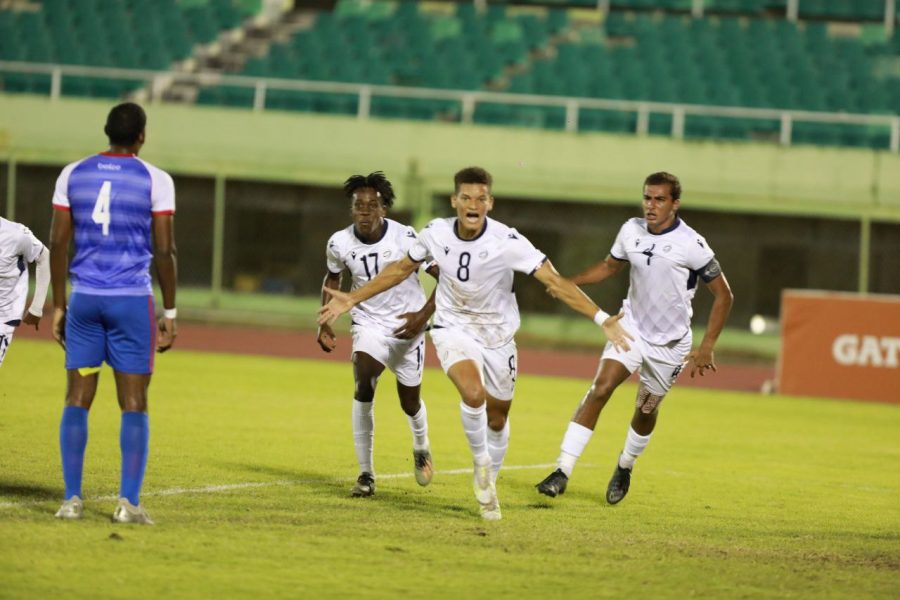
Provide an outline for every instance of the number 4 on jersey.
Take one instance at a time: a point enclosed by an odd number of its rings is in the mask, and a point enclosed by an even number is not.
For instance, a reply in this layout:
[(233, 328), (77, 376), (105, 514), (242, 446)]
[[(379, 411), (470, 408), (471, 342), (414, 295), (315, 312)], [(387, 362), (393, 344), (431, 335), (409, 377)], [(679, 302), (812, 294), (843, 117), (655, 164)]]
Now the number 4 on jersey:
[(111, 181), (104, 181), (100, 189), (92, 214), (92, 221), (102, 226), (102, 236), (109, 236), (110, 214), (110, 207), (111, 185)]

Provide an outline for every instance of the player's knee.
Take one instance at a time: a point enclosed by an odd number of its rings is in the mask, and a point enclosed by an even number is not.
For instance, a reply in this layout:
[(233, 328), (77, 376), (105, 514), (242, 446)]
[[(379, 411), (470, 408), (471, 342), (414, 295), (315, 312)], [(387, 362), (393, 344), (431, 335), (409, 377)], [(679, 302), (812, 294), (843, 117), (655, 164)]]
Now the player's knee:
[(601, 406), (605, 405), (608, 400), (611, 396), (616, 386), (608, 382), (602, 381), (594, 381), (586, 396), (586, 400), (593, 403), (600, 404)]
[(504, 427), (506, 423), (507, 417), (505, 414), (499, 413), (494, 413), (488, 412), (488, 427), (495, 431), (501, 431)]
[(486, 393), (483, 385), (479, 382), (474, 382), (459, 387), (459, 392), (464, 403), (471, 406), (479, 406), (485, 402), (486, 398)]
[(357, 386), (355, 394), (354, 399), (360, 402), (370, 403), (374, 401), (375, 390), (368, 386)]
[(411, 398), (405, 398), (401, 396), (400, 401), (401, 407), (403, 412), (409, 416), (415, 416), (419, 411), (421, 407), (421, 403), (419, 397)]
[(355, 390), (355, 394), (354, 398), (358, 401), (363, 402), (373, 402), (378, 378), (376, 377), (361, 377), (356, 383)]
[(128, 395), (123, 398), (121, 405), (122, 412), (147, 412), (147, 399), (145, 395)]

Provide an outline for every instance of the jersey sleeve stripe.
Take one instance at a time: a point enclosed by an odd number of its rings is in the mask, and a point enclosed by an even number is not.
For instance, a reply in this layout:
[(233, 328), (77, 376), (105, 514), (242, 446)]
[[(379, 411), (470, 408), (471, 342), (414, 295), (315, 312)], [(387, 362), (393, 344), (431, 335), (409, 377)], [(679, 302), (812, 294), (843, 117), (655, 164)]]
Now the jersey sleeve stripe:
[(548, 258), (545, 254), (539, 263), (529, 274), (529, 275), (533, 275), (538, 269), (540, 269), (543, 264), (547, 262)]
[(626, 258), (621, 258), (611, 253), (610, 252), (610, 256), (614, 259), (621, 262), (628, 262), (628, 259)]
[(53, 204), (53, 209), (61, 211), (69, 212), (72, 211), (70, 207), (57, 204)]
[(174, 215), (176, 211), (172, 210), (163, 210), (161, 211), (151, 211), (151, 215), (157, 216)]

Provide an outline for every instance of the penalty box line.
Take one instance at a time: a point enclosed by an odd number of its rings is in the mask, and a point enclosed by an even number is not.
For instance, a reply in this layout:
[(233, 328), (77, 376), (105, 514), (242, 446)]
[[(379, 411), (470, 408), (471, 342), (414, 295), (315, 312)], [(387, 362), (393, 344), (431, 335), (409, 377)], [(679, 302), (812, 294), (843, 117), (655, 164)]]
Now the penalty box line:
[[(265, 488), (269, 487), (302, 485), (315, 483), (319, 480), (301, 479), (295, 480), (280, 480), (260, 482), (247, 482), (186, 488), (179, 487), (141, 493), (141, 497), (161, 497), (191, 494), (199, 494), (216, 493), (237, 490)], [(52, 500), (31, 500), (19, 502), (0, 502), (0, 509), (9, 509), (20, 508), (44, 504)], [(536, 469), (557, 468), (555, 463), (528, 465), (504, 465), (501, 471), (531, 470)], [(473, 469), (469, 467), (459, 469), (439, 470), (435, 471), (435, 475), (453, 476), (473, 473)], [(377, 480), (403, 479), (413, 477), (415, 473), (409, 472), (376, 475)], [(119, 495), (89, 496), (86, 501), (111, 501), (118, 500)], [(355, 481), (357, 477), (343, 477), (336, 480), (342, 483)]]

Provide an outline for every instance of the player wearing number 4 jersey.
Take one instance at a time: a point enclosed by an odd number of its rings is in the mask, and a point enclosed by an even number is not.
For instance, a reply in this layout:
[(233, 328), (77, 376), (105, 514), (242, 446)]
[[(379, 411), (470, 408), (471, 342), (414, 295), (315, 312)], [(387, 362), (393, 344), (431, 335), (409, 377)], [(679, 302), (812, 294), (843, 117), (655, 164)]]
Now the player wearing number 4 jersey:
[(482, 168), (470, 167), (455, 174), (451, 203), (457, 217), (434, 220), (423, 230), (404, 258), (386, 268), (370, 282), (347, 294), (334, 290), (327, 290), (334, 297), (320, 312), (320, 323), (330, 323), (338, 316), (370, 298), (401, 283), (425, 261), (435, 260), (440, 270), (432, 335), (442, 366), (462, 397), (460, 406), (463, 428), (473, 456), (474, 472), (473, 487), (483, 519), (494, 520), (502, 518), (496, 491), (496, 478), (508, 447), (509, 431), (508, 417), (516, 379), (516, 350), (514, 335), (519, 326), (519, 313), (513, 289), (514, 271), (532, 274), (554, 295), (572, 308), (599, 323), (614, 346), (628, 349), (627, 334), (618, 323), (621, 315), (611, 317), (602, 311), (573, 284), (559, 275), (544, 255), (516, 230), (487, 217), (494, 204), (491, 176)]
[[(153, 524), (139, 500), (149, 449), (147, 393), (153, 367), (154, 352), (168, 350), (175, 338), (176, 265), (173, 226), (175, 203), (173, 179), (165, 172), (136, 157), (145, 140), (146, 117), (142, 108), (130, 102), (112, 108), (104, 130), (109, 139), (109, 150), (65, 166), (57, 181), (53, 201), (54, 214), (51, 231), (51, 272), (54, 300), (54, 336), (64, 348), (68, 382), (60, 433), (65, 500), (56, 517), (73, 520), (82, 517), (82, 474), (87, 435), (88, 413), (95, 396), (101, 364), (106, 361), (114, 371), (119, 406), (122, 411), (120, 441), (122, 456), (120, 499), (112, 520), (127, 523)], [(155, 263), (166, 311), (157, 324), (149, 268), (152, 259)], [(71, 275), (72, 294), (66, 306), (66, 271)], [(74, 237), (75, 252), (70, 268), (68, 264), (68, 247)]]
[[(706, 241), (679, 217), (681, 186), (676, 176), (662, 172), (647, 176), (643, 188), (643, 219), (633, 218), (622, 226), (607, 258), (571, 280), (577, 284), (598, 283), (620, 272), (626, 263), (630, 265), (630, 287), (624, 304), (624, 327), (636, 335), (631, 350), (624, 351), (607, 343), (594, 381), (575, 413), (564, 436), (558, 461), (559, 468), (537, 485), (539, 493), (554, 497), (564, 492), (575, 464), (591, 437), (601, 411), (616, 388), (636, 370), (640, 369), (640, 380), (634, 412), (624, 446), (607, 487), (606, 499), (611, 505), (620, 502), (629, 490), (632, 471), (636, 460), (646, 447), (656, 423), (660, 404), (686, 363), (690, 364), (691, 378), (697, 371), (702, 377), (707, 369), (716, 371), (713, 348), (730, 311), (733, 299), (727, 280)], [(691, 305), (700, 278), (715, 296), (706, 332), (700, 346), (692, 352)]]
[[(374, 448), (374, 396), (378, 379), (386, 367), (396, 374), (398, 395), (413, 436), (413, 456), (416, 480), (423, 487), (432, 480), (433, 468), (429, 442), (426, 407), (420, 396), (425, 354), (424, 326), (434, 310), (434, 296), (427, 303), (417, 275), (413, 272), (394, 289), (359, 304), (352, 311), (352, 358), (355, 382), (355, 390), (351, 413), (354, 443), (360, 472), (350, 494), (357, 497), (371, 496), (375, 493)], [(403, 258), (417, 237), (412, 228), (386, 218), (386, 212), (393, 205), (394, 193), (391, 183), (380, 171), (366, 175), (354, 175), (345, 182), (344, 191), (351, 204), (352, 225), (331, 235), (326, 248), (327, 273), (324, 282), (326, 290), (340, 289), (342, 271), (350, 270), (353, 290), (364, 285), (387, 266)], [(320, 325), (317, 340), (323, 351), (330, 352), (336, 348), (336, 336), (328, 323)], [(329, 294), (323, 292), (323, 305)]]

